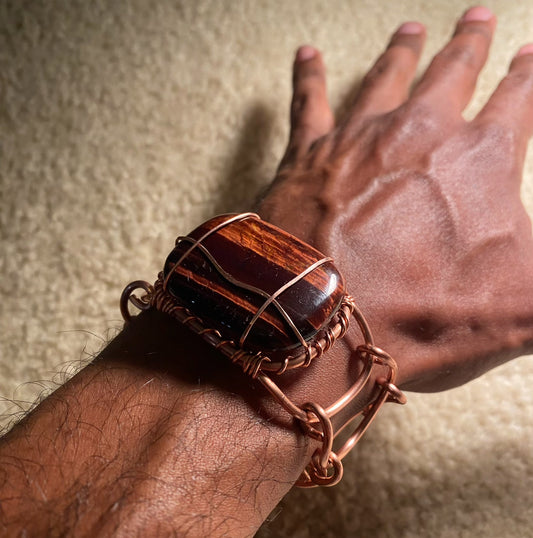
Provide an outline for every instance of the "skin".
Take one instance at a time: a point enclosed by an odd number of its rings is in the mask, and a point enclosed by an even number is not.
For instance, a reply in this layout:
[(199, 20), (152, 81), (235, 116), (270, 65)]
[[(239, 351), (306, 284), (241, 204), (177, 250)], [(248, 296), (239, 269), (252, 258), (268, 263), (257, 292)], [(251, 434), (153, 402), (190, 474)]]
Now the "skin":
[[(513, 59), (509, 72), (481, 112), (469, 123), (461, 115), (471, 98), (478, 75), (486, 60), (496, 21), (484, 8), (475, 8), (460, 20), (452, 40), (435, 58), (417, 85), (409, 92), (426, 33), (421, 25), (413, 23), (395, 33), (388, 47), (366, 77), (351, 110), (336, 125), (326, 99), (325, 70), (320, 53), (305, 47), (295, 62), (291, 139), (277, 179), (259, 208), (261, 215), (334, 257), (347, 280), (347, 287), (368, 319), (378, 343), (396, 358), (400, 369), (399, 385), (408, 390), (433, 391), (448, 389), (469, 381), (505, 361), (531, 351), (533, 343), (533, 247), (530, 221), (520, 199), (520, 186), (527, 143), (533, 129), (533, 58), (527, 46)], [(471, 20), (490, 15), (488, 20)]]
[[(290, 141), (276, 180), (257, 206), (262, 216), (333, 256), (346, 277), (347, 287), (368, 319), (378, 345), (394, 356), (400, 368), (398, 383), (404, 390), (437, 391), (464, 383), (500, 363), (531, 350), (533, 338), (533, 243), (530, 223), (519, 197), (522, 166), (533, 123), (533, 46), (525, 46), (512, 61), (509, 72), (483, 110), (471, 123), (460, 116), (474, 89), (476, 78), (487, 56), (496, 19), (484, 8), (473, 8), (462, 17), (451, 41), (436, 57), (418, 84), (410, 90), (426, 31), (414, 22), (401, 27), (364, 81), (359, 95), (346, 115), (335, 124), (326, 97), (324, 64), (318, 51), (308, 46), (299, 49), (295, 62)], [(316, 448), (252, 381), (166, 316), (150, 310), (132, 321), (95, 361), (48, 398), (0, 441), (0, 529), (8, 536), (252, 536), (275, 505), (290, 488)], [(293, 400), (329, 403), (332, 394), (344, 390), (357, 375), (359, 366), (349, 361), (356, 336), (353, 331), (317, 362), (280, 382)], [(352, 405), (352, 412), (362, 408), (372, 396), (371, 387)]]

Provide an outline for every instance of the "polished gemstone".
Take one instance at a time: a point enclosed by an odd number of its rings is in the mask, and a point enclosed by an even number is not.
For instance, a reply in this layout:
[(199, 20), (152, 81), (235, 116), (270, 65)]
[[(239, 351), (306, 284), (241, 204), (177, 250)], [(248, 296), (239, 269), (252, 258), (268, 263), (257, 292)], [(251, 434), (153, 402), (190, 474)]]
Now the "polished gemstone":
[(345, 293), (344, 280), (332, 262), (316, 250), (293, 236), (254, 216), (240, 218), (233, 215), (223, 215), (207, 221), (184, 238), (178, 238), (174, 249), (167, 258), (164, 269), (164, 276), (167, 281), (167, 290), (177, 301), (203, 320), (206, 326), (219, 330), (223, 337), (251, 351), (275, 352), (292, 350), (301, 345), (301, 340), (311, 343), (321, 329), (325, 328), (340, 306)]

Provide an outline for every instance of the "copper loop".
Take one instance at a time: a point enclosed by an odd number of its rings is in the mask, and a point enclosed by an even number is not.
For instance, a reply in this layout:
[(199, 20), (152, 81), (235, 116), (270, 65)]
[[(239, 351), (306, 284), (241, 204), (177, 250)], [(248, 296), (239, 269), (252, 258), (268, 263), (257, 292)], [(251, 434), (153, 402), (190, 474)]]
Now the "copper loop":
[(235, 343), (231, 340), (223, 340), (214, 345), (215, 349), (220, 350), (221, 347), (226, 346), (230, 346), (234, 347), (235, 345)]
[(309, 413), (311, 413), (316, 417), (321, 428), (322, 446), (314, 452), (317, 454), (318, 461), (317, 466), (324, 471), (327, 469), (329, 457), (332, 449), (334, 435), (333, 432), (333, 427), (330, 419), (323, 408), (318, 403), (308, 402), (301, 407)]
[(375, 361), (379, 364), (388, 366), (396, 372), (397, 370), (397, 366), (395, 361), (390, 355), (380, 348), (376, 346), (367, 344), (359, 346), (361, 350), (371, 354), (375, 359)]
[[(190, 324), (188, 323), (193, 322), (200, 319), (195, 316), (191, 315), (190, 315), (183, 319), (181, 323), (185, 325)], [(205, 333), (202, 328), (202, 330), (200, 330), (198, 334), (205, 334)]]
[[(140, 310), (146, 310), (151, 306), (150, 302), (150, 298), (154, 290), (153, 286), (147, 282), (142, 280), (139, 280), (132, 282), (126, 286), (122, 293), (120, 301), (120, 310), (124, 320), (128, 323), (131, 319), (131, 315), (128, 308), (128, 302), (130, 302)], [(138, 289), (142, 289), (147, 293), (141, 298), (136, 297), (133, 292)]]
[(363, 369), (358, 378), (346, 393), (333, 404), (326, 409), (329, 416), (333, 416), (337, 414), (349, 404), (361, 391), (368, 381), (371, 375), (373, 364), (373, 360), (365, 360)]
[(198, 332), (199, 336), (203, 336), (210, 333), (211, 334), (219, 338), (223, 337), (222, 336), (221, 334), (218, 330), (211, 328), (206, 328)]
[(241, 358), (243, 362), (242, 366), (244, 373), (248, 374), (254, 379), (256, 378), (260, 370), (262, 365), (265, 361), (270, 363), (270, 359), (260, 353), (253, 355), (248, 355), (243, 358)]
[[(296, 484), (296, 486), (304, 488), (310, 488), (320, 486), (329, 487), (337, 484), (342, 479), (343, 473), (343, 466), (341, 461), (333, 451), (330, 455), (330, 459), (327, 471), (324, 473), (320, 473), (318, 469), (311, 463), (302, 474)], [(330, 469), (333, 471), (331, 475), (327, 473)]]
[(289, 358), (287, 357), (282, 363), (279, 369), (279, 370), (276, 371), (276, 374), (279, 375), (283, 374), (287, 369), (289, 364)]
[(387, 401), (388, 401), (402, 405), (405, 405), (407, 402), (407, 398), (403, 392), (393, 383), (390, 382), (385, 385), (389, 393)]
[(323, 344), (319, 341), (320, 342), (317, 342), (315, 346), (316, 348), (317, 353), (315, 359), (319, 359), (323, 354), (324, 352), (324, 348)]
[(306, 350), (307, 356), (302, 366), (305, 368), (309, 367), (313, 359), (312, 349), (311, 346), (306, 346)]

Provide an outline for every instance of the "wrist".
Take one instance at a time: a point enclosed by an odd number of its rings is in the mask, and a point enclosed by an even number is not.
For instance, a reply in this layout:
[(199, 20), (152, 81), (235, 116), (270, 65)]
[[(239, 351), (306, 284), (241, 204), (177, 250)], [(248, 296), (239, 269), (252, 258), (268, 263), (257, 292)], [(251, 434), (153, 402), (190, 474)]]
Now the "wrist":
[[(256, 529), (297, 479), (316, 448), (264, 389), (229, 361), (168, 316), (151, 309), (131, 321), (94, 362), (48, 398), (1, 442), (0, 461), (11, 470), (0, 485), (1, 498), (18, 499), (3, 503), (3, 509), (13, 529), (29, 521), (38, 535), (60, 528), (83, 535), (99, 530), (152, 530), (161, 509), (170, 530), (204, 525), (198, 534), (214, 536), (217, 527), (234, 536), (249, 534)], [(360, 373), (360, 362), (351, 360), (350, 333), (307, 369), (279, 378), (284, 390), (299, 405), (312, 400), (324, 406), (331, 404)], [(368, 391), (350, 405), (350, 413), (364, 407), (373, 396)], [(236, 518), (227, 522), (227, 513), (237, 514)]]
[[(224, 529), (233, 536), (248, 535), (256, 529), (298, 477), (309, 456), (309, 445), (305, 437), (296, 429), (270, 422), (257, 413), (261, 406), (260, 390), (224, 357), (211, 356), (212, 350), (165, 315), (152, 311), (138, 316), (92, 363), (46, 400), (0, 443), (0, 467), (10, 470), (0, 482), (0, 498), (6, 523), (14, 531), (22, 525), (38, 534), (47, 534), (60, 528), (79, 535), (90, 534), (98, 528), (102, 534), (111, 529), (154, 531), (152, 525), (161, 519), (157, 514), (163, 509), (169, 529), (185, 529), (194, 523), (196, 535), (216, 536), (215, 528)], [(234, 520), (226, 522), (227, 514), (238, 514)]]
[[(152, 399), (147, 401), (139, 392), (131, 405), (155, 407), (157, 415), (142, 437), (147, 437), (146, 461), (141, 465), (141, 473), (151, 475), (145, 491), (141, 492), (144, 515), (160, 510), (165, 503), (165, 513), (172, 528), (183, 529), (194, 524), (196, 535), (248, 535), (258, 527), (296, 480), (313, 451), (306, 437), (288, 421), (259, 386), (224, 357), (169, 317), (156, 311), (148, 311), (134, 319), (100, 357), (105, 368), (133, 370), (139, 375), (138, 386), (151, 386)], [(228, 523), (226, 514), (236, 514)]]
[[(217, 216), (207, 221), (185, 236), (179, 237), (155, 283), (135, 281), (127, 285), (121, 297), (121, 311), (126, 322), (132, 320), (128, 306), (130, 302), (142, 311), (153, 309), (166, 313), (181, 325), (186, 326), (266, 388), (275, 401), (302, 425), (307, 435), (321, 442), (300, 485), (333, 485), (343, 477), (341, 459), (364, 431), (381, 405), (390, 398), (403, 403), (406, 399), (395, 386), (396, 364), (393, 358), (375, 345), (367, 323), (351, 297), (346, 294), (343, 278), (330, 259), (290, 234), (262, 220), (253, 213)], [(322, 368), (312, 367), (306, 377), (303, 405), (295, 402), (291, 394), (298, 394), (300, 376), (297, 371), (326, 360), (319, 361), (335, 342), (344, 336), (352, 316), (357, 322), (360, 340), (349, 348), (348, 360), (320, 375)], [(333, 423), (342, 427), (347, 417), (358, 416), (349, 410), (354, 401), (368, 395), (368, 388), (374, 386), (372, 375), (379, 368), (387, 370), (378, 378), (376, 400), (366, 407), (357, 428), (337, 455), (332, 451)], [(340, 392), (333, 390), (326, 391), (329, 396), (338, 394), (331, 405), (321, 405), (313, 395), (313, 381), (318, 379), (315, 384), (316, 392), (324, 394), (324, 381), (332, 389), (345, 388)], [(362, 370), (354, 383), (346, 368)], [(145, 291), (140, 297), (134, 293), (138, 288)], [(272, 377), (281, 378), (277, 384)]]

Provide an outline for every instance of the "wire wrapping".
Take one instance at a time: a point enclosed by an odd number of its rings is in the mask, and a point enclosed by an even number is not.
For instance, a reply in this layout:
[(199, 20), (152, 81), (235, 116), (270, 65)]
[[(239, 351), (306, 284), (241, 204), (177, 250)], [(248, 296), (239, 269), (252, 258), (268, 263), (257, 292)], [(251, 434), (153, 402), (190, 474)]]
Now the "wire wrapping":
[[(290, 318), (276, 300), (283, 291), (330, 258), (322, 258), (272, 295), (266, 297), (266, 301), (253, 318), (238, 342), (224, 338), (219, 330), (208, 326), (199, 316), (192, 313), (167, 291), (168, 276), (164, 277), (162, 271), (153, 286), (147, 282), (140, 280), (132, 282), (124, 289), (120, 301), (121, 312), (126, 322), (130, 321), (129, 302), (142, 311), (152, 307), (169, 315), (194, 332), (240, 367), (246, 374), (259, 381), (285, 410), (303, 425), (306, 435), (321, 442), (297, 483), (301, 487), (330, 486), (339, 482), (343, 474), (342, 460), (360, 439), (383, 404), (388, 401), (402, 404), (406, 403), (405, 395), (394, 383), (397, 371), (397, 364), (390, 355), (374, 344), (372, 335), (366, 320), (350, 295), (345, 295), (340, 306), (328, 325), (320, 330), (312, 342), (305, 341)], [(361, 372), (348, 391), (326, 409), (314, 402), (308, 402), (300, 406), (291, 401), (268, 374), (280, 375), (289, 370), (300, 367), (307, 367), (331, 348), (338, 339), (343, 338), (349, 328), (351, 316), (355, 319), (365, 343), (356, 348), (355, 356), (362, 362)], [(242, 347), (248, 333), (260, 314), (270, 304), (274, 304), (294, 331), (300, 344), (299, 350), (294, 354), (275, 360), (261, 352), (250, 352)], [(378, 394), (363, 410), (358, 412), (343, 424), (335, 434), (331, 420), (355, 400), (372, 378), (372, 373), (376, 365), (388, 368), (387, 376), (377, 379)], [(349, 439), (337, 450), (333, 451), (333, 439), (343, 428), (359, 417), (359, 422)], [(251, 213), (232, 217), (215, 228), (219, 229), (228, 223), (248, 218), (259, 218)], [(194, 242), (182, 257), (180, 261), (195, 248), (202, 248), (201, 239)], [(140, 298), (134, 292), (140, 288), (145, 292)], [(176, 263), (171, 272), (175, 271)]]

